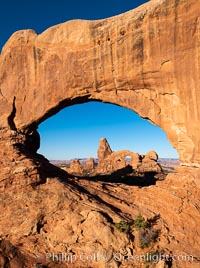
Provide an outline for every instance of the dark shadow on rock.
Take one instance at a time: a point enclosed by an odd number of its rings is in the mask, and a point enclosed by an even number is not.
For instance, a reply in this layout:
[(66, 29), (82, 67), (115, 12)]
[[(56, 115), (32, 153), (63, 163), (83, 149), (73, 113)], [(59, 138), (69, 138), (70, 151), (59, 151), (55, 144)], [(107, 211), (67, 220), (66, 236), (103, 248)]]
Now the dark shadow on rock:
[(161, 218), (160, 214), (158, 214), (153, 217), (147, 220), (147, 226), (148, 228), (152, 228), (153, 226), (157, 225), (157, 221)]
[(97, 195), (95, 195), (89, 192), (89, 190), (85, 187), (79, 184), (79, 183), (74, 179), (79, 177), (72, 175), (68, 173), (64, 170), (52, 164), (42, 155), (35, 153), (37, 154), (30, 154), (26, 152), (22, 153), (27, 156), (26, 157), (31, 159), (35, 164), (37, 167), (38, 174), (40, 175), (40, 180), (34, 180), (36, 181), (30, 184), (33, 188), (39, 186), (37, 185), (45, 184), (47, 180), (47, 178), (50, 180), (55, 178), (64, 184), (71, 188), (80, 193), (80, 197), (81, 199), (81, 194), (85, 194), (96, 202), (102, 205), (102, 204), (109, 208), (116, 213), (120, 215), (121, 211), (121, 210), (103, 200)]
[(21, 134), (16, 131), (16, 142), (14, 146), (19, 155), (23, 155), (32, 162), (31, 164), (37, 171), (39, 176), (34, 176), (31, 171), (26, 174), (31, 177), (32, 185), (36, 185), (46, 183), (47, 178), (57, 178), (62, 181), (67, 181), (68, 179), (76, 177), (80, 179), (86, 179), (94, 181), (98, 181), (114, 183), (120, 183), (129, 185), (133, 185), (141, 187), (155, 185), (157, 180), (158, 180), (156, 176), (159, 175), (155, 172), (140, 172), (133, 170), (132, 166), (128, 165), (109, 174), (98, 174), (93, 170), (88, 173), (87, 171), (80, 176), (73, 174), (69, 174), (64, 170), (50, 163), (44, 156), (36, 153), (40, 146), (40, 136), (37, 130), (37, 125), (31, 127), (28, 133)]
[(91, 181), (95, 181), (113, 183), (117, 183), (129, 185), (133, 186), (144, 187), (155, 185), (157, 180), (159, 180), (159, 176), (163, 177), (163, 173), (159, 174), (155, 172), (138, 172), (133, 170), (132, 166), (129, 165), (123, 168), (113, 172), (109, 174), (94, 174), (90, 175), (86, 174), (81, 176), (70, 174), (64, 170), (59, 167), (52, 164), (44, 156), (30, 151), (22, 148), (19, 145), (18, 149), (26, 158), (31, 160), (34, 166), (36, 167), (39, 178), (34, 178), (33, 174), (33, 179), (31, 185), (35, 186), (46, 183), (47, 178), (51, 179), (52, 178), (56, 178), (65, 183), (69, 183), (73, 184), (73, 178), (83, 179)]
[(131, 166), (130, 167), (129, 165), (124, 168), (118, 170), (110, 174), (99, 174), (92, 176), (85, 177), (81, 176), (76, 176), (80, 179), (84, 179), (92, 181), (96, 181), (113, 183), (117, 183), (124, 184), (132, 186), (145, 187), (157, 184), (156, 183), (159, 179), (159, 175), (155, 172), (149, 172), (139, 173), (134, 171)]
[(24, 150), (18, 147), (18, 149), (22, 155), (23, 155), (32, 162), (34, 167), (36, 168), (39, 178), (38, 180), (37, 176), (29, 174), (31, 175), (33, 183), (32, 181), (31, 185), (34, 186), (35, 186), (46, 183), (47, 179), (56, 178), (60, 180), (61, 181), (65, 181), (65, 182), (70, 178), (75, 178), (73, 177), (75, 176), (71, 175), (64, 170), (50, 163), (48, 159), (47, 159), (42, 155)]
[(0, 267), (6, 267), (4, 268), (11, 267), (28, 267), (28, 266), (26, 265), (30, 265), (29, 267), (32, 267), (30, 266), (34, 265), (35, 261), (32, 257), (23, 255), (18, 248), (12, 244), (7, 240), (1, 240), (0, 243)]

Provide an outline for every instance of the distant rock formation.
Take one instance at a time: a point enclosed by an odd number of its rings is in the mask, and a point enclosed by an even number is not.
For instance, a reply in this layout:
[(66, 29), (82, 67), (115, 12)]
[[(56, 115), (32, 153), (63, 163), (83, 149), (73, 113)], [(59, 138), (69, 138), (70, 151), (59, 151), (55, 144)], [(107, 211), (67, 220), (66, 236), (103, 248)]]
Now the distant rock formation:
[(94, 158), (88, 158), (86, 161), (85, 169), (89, 170), (93, 170), (95, 167), (95, 162)]
[(104, 161), (108, 156), (112, 154), (112, 151), (108, 142), (106, 138), (102, 138), (101, 140), (100, 138), (100, 142), (97, 153), (98, 157), (98, 164), (101, 165), (101, 163), (104, 163)]
[(81, 174), (82, 174), (83, 170), (83, 167), (81, 165), (79, 160), (78, 159), (74, 160), (70, 165), (70, 168), (67, 169), (68, 172), (74, 174), (78, 174), (76, 175)]
[[(123, 169), (128, 166), (132, 168), (134, 174), (154, 172), (155, 173), (161, 173), (162, 169), (160, 165), (157, 161), (159, 157), (155, 151), (151, 151), (144, 155), (140, 155), (137, 153), (132, 152), (128, 150), (124, 150), (113, 152), (106, 138), (101, 138), (100, 141), (97, 153), (98, 155), (98, 164), (95, 168), (94, 158), (90, 158), (86, 160), (86, 166), (81, 165), (80, 160), (75, 160), (71, 163), (70, 168), (65, 168), (65, 170), (71, 174), (79, 176), (102, 175), (109, 175), (115, 172)], [(126, 170), (124, 174), (126, 176)]]
[(97, 173), (104, 174), (110, 174), (126, 167), (127, 166), (131, 166), (134, 172), (141, 172), (139, 173), (152, 172), (158, 173), (162, 172), (161, 166), (157, 163), (158, 157), (156, 152), (152, 151), (148, 152), (145, 156), (142, 156), (137, 153), (132, 152), (128, 150), (123, 150), (115, 152), (112, 152), (112, 151), (108, 142), (105, 138), (102, 138), (99, 145), (98, 152), (101, 152), (101, 161), (98, 161), (98, 165), (96, 169)]

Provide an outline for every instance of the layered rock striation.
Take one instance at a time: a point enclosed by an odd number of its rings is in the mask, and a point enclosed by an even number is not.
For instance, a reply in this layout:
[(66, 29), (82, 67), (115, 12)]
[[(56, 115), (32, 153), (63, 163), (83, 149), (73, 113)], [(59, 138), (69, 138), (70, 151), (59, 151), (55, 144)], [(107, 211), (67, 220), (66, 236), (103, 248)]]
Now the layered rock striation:
[[(195, 0), (153, 0), (139, 8), (118, 16), (98, 21), (72, 21), (55, 26), (38, 35), (32, 30), (25, 30), (14, 33), (5, 45), (0, 56), (0, 212), (0, 267), (103, 267), (143, 267), (144, 263), (127, 262), (127, 256), (156, 252), (173, 256), (191, 256), (193, 258), (172, 262), (173, 268), (199, 267), (200, 232), (199, 228), (200, 216), (200, 168), (200, 132), (199, 121), (200, 117), (199, 70), (200, 4)], [(148, 187), (138, 187), (131, 185), (110, 183), (72, 178), (65, 172), (51, 165), (43, 156), (36, 154), (40, 142), (37, 125), (63, 108), (73, 104), (86, 102), (93, 100), (114, 103), (135, 111), (142, 117), (161, 127), (166, 133), (171, 143), (178, 151), (182, 167), (177, 174), (169, 174), (166, 179)], [(156, 226), (160, 231), (159, 238), (151, 243), (149, 248), (141, 249), (137, 244), (138, 231), (120, 232), (116, 227), (121, 222), (130, 223), (135, 220), (139, 211), (148, 221), (157, 218)], [(72, 263), (54, 261), (51, 254), (61, 252), (77, 256), (77, 261)], [(101, 262), (83, 262), (79, 255), (89, 256), (95, 252), (102, 256)], [(151, 151), (144, 159), (155, 161), (156, 155)], [(116, 252), (124, 258), (119, 262), (114, 257)], [(168, 267), (172, 264), (157, 263), (157, 267)], [(87, 165), (93, 167), (91, 159)], [(110, 151), (108, 156), (114, 153)]]
[(13, 34), (3, 48), (0, 58), (0, 123), (1, 129), (13, 130), (24, 135), (30, 135), (36, 131), (37, 125), (63, 108), (73, 104), (95, 100), (117, 104), (137, 112), (140, 116), (161, 127), (166, 133), (168, 138), (179, 154), (182, 165), (199, 166), (200, 162), (200, 126), (199, 121), (200, 117), (199, 70), (199, 32), (200, 24), (199, 19), (200, 7), (197, 0), (162, 0), (158, 1), (153, 0), (136, 9), (120, 15), (106, 19), (94, 21), (75, 20), (54, 26), (38, 35), (32, 30), (22, 30)]

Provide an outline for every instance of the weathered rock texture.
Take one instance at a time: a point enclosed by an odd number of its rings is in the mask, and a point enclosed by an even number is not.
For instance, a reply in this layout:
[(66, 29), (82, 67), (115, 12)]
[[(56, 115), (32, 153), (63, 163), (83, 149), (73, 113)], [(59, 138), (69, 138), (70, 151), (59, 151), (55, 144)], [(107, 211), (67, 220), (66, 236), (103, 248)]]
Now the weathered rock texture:
[(83, 170), (82, 165), (81, 167), (80, 161), (76, 159), (76, 160), (73, 161), (70, 165), (69, 171), (70, 171), (75, 174), (82, 174)]
[[(4, 267), (2, 263), (13, 264), (9, 267), (41, 267), (41, 264), (46, 264), (48, 268), (53, 267), (69, 268), (78, 267), (82, 268), (89, 267), (95, 268), (132, 267), (145, 268), (144, 262), (132, 259), (131, 256), (142, 255), (148, 252), (157, 252), (170, 255), (175, 257), (172, 268), (198, 268), (200, 261), (199, 249), (200, 245), (200, 232), (199, 228), (200, 216), (200, 195), (199, 172), (192, 170), (186, 174), (170, 174), (164, 182), (157, 182), (156, 186), (139, 188), (131, 185), (100, 182), (72, 179), (65, 180), (49, 179), (44, 183), (37, 186), (31, 185), (17, 187), (13, 185), (0, 193), (1, 202), (0, 207), (0, 236), (2, 240), (0, 244), (0, 264)], [(144, 249), (138, 248), (138, 232), (132, 229), (130, 233), (120, 232), (114, 225), (122, 220), (132, 222), (139, 212), (146, 218), (151, 219), (157, 217), (158, 219), (154, 228), (161, 231), (157, 242)], [(57, 255), (62, 253), (68, 255), (76, 255), (78, 259), (73, 258), (72, 265), (69, 258), (64, 259), (58, 263), (56, 257), (52, 260), (51, 253)], [(86, 256), (90, 256), (95, 253), (101, 257), (97, 262), (95, 258), (85, 260)], [(177, 261), (178, 256), (194, 256), (186, 259)], [(115, 256), (121, 256), (120, 263), (116, 262)], [(79, 259), (82, 253), (83, 260)], [(128, 261), (126, 256), (131, 257)], [(151, 268), (156, 268), (152, 264)]]
[(1, 128), (16, 130), (24, 135), (34, 133), (38, 124), (61, 109), (72, 104), (95, 100), (117, 104), (135, 111), (142, 117), (161, 127), (166, 133), (173, 146), (177, 149), (182, 164), (199, 166), (200, 162), (200, 104), (200, 96), (199, 92), (200, 82), (199, 40), (200, 32), (200, 6), (197, 0), (154, 0), (136, 9), (121, 15), (98, 21), (89, 21), (77, 20), (64, 23), (50, 28), (38, 36), (33, 30), (24, 30), (14, 33), (5, 45), (0, 56), (0, 105), (1, 109), (0, 120)]
[(94, 158), (88, 158), (86, 161), (86, 163), (85, 168), (89, 170), (91, 170), (95, 168), (95, 162)]
[[(36, 130), (38, 124), (61, 109), (72, 104), (95, 100), (115, 103), (135, 111), (141, 116), (160, 126), (167, 134), (170, 141), (178, 150), (181, 162), (191, 166), (200, 166), (200, 120), (199, 68), (200, 6), (197, 0), (153, 0), (139, 8), (122, 15), (99, 21), (72, 21), (50, 28), (40, 35), (31, 30), (19, 31), (12, 36), (4, 47), (0, 57), (0, 196), (0, 266), (5, 267), (105, 267), (144, 267), (143, 263), (135, 263), (127, 262), (125, 257), (118, 263), (113, 257), (115, 252), (120, 252), (122, 256), (156, 251), (173, 255), (193, 255), (193, 261), (173, 261), (173, 268), (199, 267), (200, 229), (200, 197), (199, 168), (183, 167), (178, 174), (169, 174), (165, 180), (153, 186), (140, 188), (128, 185), (72, 179), (63, 171), (51, 166), (45, 158), (35, 153), (39, 146), (39, 136)], [(159, 240), (143, 251), (137, 244), (137, 230), (130, 233), (120, 233), (113, 224), (123, 220), (130, 221), (134, 220), (139, 211), (148, 219), (160, 215), (156, 226), (161, 230)], [(47, 254), (60, 252), (75, 254), (78, 258), (76, 263), (62, 262), (57, 264)], [(80, 260), (80, 254), (87, 256), (95, 252), (100, 253), (105, 258), (100, 262), (94, 261), (84, 262)], [(154, 161), (155, 155), (151, 153), (148, 157)]]
[[(158, 173), (162, 172), (161, 166), (157, 163), (158, 157), (156, 153), (157, 152), (151, 151), (146, 154), (147, 155), (142, 156), (137, 153), (132, 152), (128, 150), (123, 150), (114, 152), (112, 151), (108, 142), (106, 138), (102, 138), (99, 145), (98, 152), (98, 156), (101, 159), (98, 158), (98, 165), (96, 169), (96, 173), (101, 174), (110, 174), (119, 170), (122, 169), (127, 168), (125, 167), (130, 166), (134, 172), (144, 173), (149, 172), (153, 172)], [(128, 161), (127, 157), (131, 157)]]
[[(151, 151), (144, 155), (140, 155), (137, 153), (132, 152), (128, 150), (124, 150), (118, 151), (113, 152), (106, 138), (101, 138), (100, 141), (97, 153), (98, 157), (98, 165), (96, 166), (93, 158), (87, 158), (85, 165), (81, 165), (80, 161), (76, 159), (71, 163), (69, 168), (65, 167), (62, 168), (70, 174), (78, 176), (89, 176), (106, 175), (110, 175), (116, 172), (120, 171), (121, 176), (123, 175), (127, 175), (127, 173), (134, 175), (143, 174), (145, 177), (145, 173), (162, 173), (162, 169), (158, 162), (157, 163), (158, 157), (156, 151)], [(129, 167), (129, 169), (125, 168)]]
[(98, 157), (98, 165), (102, 165), (104, 162), (105, 158), (106, 158), (112, 154), (112, 151), (108, 142), (106, 138), (102, 138), (101, 140), (100, 138), (100, 141), (97, 153)]

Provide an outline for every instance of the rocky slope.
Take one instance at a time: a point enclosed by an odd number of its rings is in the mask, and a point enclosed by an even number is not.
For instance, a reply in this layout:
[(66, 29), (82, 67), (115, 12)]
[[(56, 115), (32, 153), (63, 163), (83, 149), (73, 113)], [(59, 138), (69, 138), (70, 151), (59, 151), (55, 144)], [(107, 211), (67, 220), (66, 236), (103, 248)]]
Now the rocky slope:
[[(0, 220), (1, 243), (0, 258), (1, 267), (8, 267), (2, 264), (8, 262), (11, 267), (145, 267), (143, 258), (140, 262), (133, 258), (152, 252), (156, 252), (163, 255), (169, 255), (175, 259), (172, 263), (173, 267), (200, 267), (200, 231), (199, 227), (200, 217), (200, 194), (199, 173), (192, 169), (189, 173), (168, 175), (166, 180), (158, 182), (154, 185), (147, 187), (140, 187), (126, 184), (126, 178), (123, 183), (116, 183), (93, 181), (85, 179), (67, 178), (62, 174), (59, 178), (47, 178), (46, 182), (39, 185), (32, 184), (19, 186), (8, 185), (1, 194), (1, 202), (0, 207), (1, 211)], [(131, 225), (139, 213), (145, 218), (154, 221), (153, 230), (159, 230), (159, 237), (142, 250), (140, 247), (138, 231), (132, 227), (128, 232), (120, 232), (115, 224), (124, 221)], [(186, 260), (177, 260), (178, 256), (193, 256)], [(156, 267), (172, 267), (160, 261)]]
[[(200, 184), (199, 180), (200, 148), (199, 124), (200, 114), (199, 105), (200, 101), (199, 86), (199, 22), (200, 6), (197, 0), (153, 0), (139, 8), (115, 17), (98, 21), (73, 21), (55, 26), (38, 35), (32, 30), (19, 31), (12, 35), (4, 47), (0, 57), (0, 208), (0, 267), (20, 268), (25, 267), (128, 267), (153, 267), (153, 263), (135, 260), (132, 256), (144, 254), (169, 254), (172, 258), (158, 263), (156, 267), (175, 267), (180, 268), (199, 267), (200, 253)], [(182, 166), (173, 174), (169, 174), (164, 181), (159, 181), (154, 185), (140, 187), (135, 183), (120, 182), (92, 181), (88, 179), (78, 179), (53, 166), (42, 156), (36, 153), (40, 145), (40, 139), (37, 129), (38, 124), (63, 108), (73, 104), (92, 100), (98, 100), (117, 104), (136, 111), (140, 116), (158, 125), (165, 130), (171, 143), (177, 148)], [(138, 212), (145, 218), (145, 225), (138, 230), (134, 227), (138, 221)], [(188, 261), (178, 260), (178, 255), (192, 255)]]

